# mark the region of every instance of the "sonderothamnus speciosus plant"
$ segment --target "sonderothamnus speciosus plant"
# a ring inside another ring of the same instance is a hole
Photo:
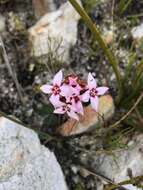
[[[70,117],[79,120],[79,114],[83,115],[84,114],[83,103],[88,102],[90,101],[92,108],[97,112],[98,112],[99,102],[99,96],[103,95],[108,91],[108,87],[103,86],[101,87],[97,87],[97,85],[96,81],[90,72],[88,76],[87,82],[81,79],[76,75],[69,75],[64,78],[62,70],[60,70],[54,77],[52,83],[52,85],[46,84],[42,85],[40,88],[43,93],[48,94],[50,95],[49,99],[52,104],[54,107],[54,113],[57,114],[65,114],[65,113]]]

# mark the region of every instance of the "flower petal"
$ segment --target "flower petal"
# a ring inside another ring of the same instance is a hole
[[[72,93],[71,88],[70,86],[66,85],[64,85],[64,84],[60,87],[61,91],[60,95],[67,97],[71,96]]]
[[[71,110],[67,112],[68,116],[76,120],[79,120],[79,118],[77,114],[72,110]]]
[[[107,87],[98,87],[97,89],[96,87],[97,93],[98,95],[102,95],[106,93],[107,92],[109,88]]]
[[[81,96],[81,100],[84,102],[88,102],[90,97],[89,92],[89,90],[88,90],[83,94]]]
[[[76,104],[75,102],[75,105],[77,113],[79,113],[83,115],[84,113],[83,106],[81,102],[79,100]]]
[[[62,107],[58,107],[60,108],[56,108],[53,113],[58,114],[64,114],[65,113],[65,109],[64,111]]]
[[[76,87],[78,83],[77,82],[77,78],[79,77],[69,77],[69,82],[70,86],[75,86]]]
[[[54,95],[52,94],[50,98],[49,99],[49,100],[55,108],[60,107],[64,105],[64,103],[59,100],[59,95]]]
[[[96,97],[93,98],[92,96],[90,99],[92,108],[97,112],[98,112],[99,103],[99,99],[97,95]]]
[[[72,92],[71,96],[78,96],[80,94],[80,90],[82,90],[77,87],[75,88],[71,87],[71,92]]]
[[[61,69],[58,73],[55,74],[57,75],[55,75],[53,80],[53,84],[56,85],[60,86],[62,82],[63,77],[63,73]]]
[[[42,85],[40,88],[40,90],[46,94],[50,94],[52,91],[51,92],[52,86],[50,85],[44,84],[46,85]]]
[[[90,72],[88,75],[88,83],[87,81],[89,89],[94,88],[96,88],[97,84],[95,79]]]

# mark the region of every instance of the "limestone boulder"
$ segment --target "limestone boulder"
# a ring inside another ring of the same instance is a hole
[[[31,54],[35,56],[36,57],[47,55],[48,57],[48,53],[52,53],[53,54],[55,53],[56,58],[63,61],[68,63],[69,61],[69,56],[70,48],[74,46],[77,40],[78,22],[80,18],[79,14],[76,12],[72,5],[68,2],[66,2],[57,10],[46,14],[33,26],[29,29],[29,39],[31,47]]]
[[[7,119],[3,117],[0,117],[0,175],[0,190],[67,190],[67,188],[63,174],[59,164],[56,159],[54,153],[49,150],[45,147],[41,145],[37,135],[35,132]]]

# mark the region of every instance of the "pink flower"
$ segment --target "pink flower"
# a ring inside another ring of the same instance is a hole
[[[54,77],[53,81],[53,85],[47,85],[49,84],[42,85],[40,89],[42,89],[40,90],[46,94],[51,94],[55,95],[55,96],[60,94],[61,90],[60,87],[62,83],[63,75],[62,71],[60,70]]]
[[[99,100],[98,96],[105,94],[109,88],[107,87],[97,87],[97,85],[96,81],[92,75],[93,74],[89,73],[88,78],[88,89],[82,96],[82,101],[84,102],[88,102],[90,100],[92,108],[96,111],[98,111]]]
[[[60,95],[67,96],[65,95],[69,94],[69,87],[68,89],[67,85],[62,85],[63,75],[62,70],[61,70],[54,76],[53,81],[53,85],[50,85],[46,84],[40,87],[42,88],[39,89],[42,89],[40,90],[46,94],[51,94],[51,97],[49,99],[51,103],[55,106],[59,105],[58,104],[58,102]]]
[[[94,110],[98,111],[98,108],[99,100],[98,96],[105,94],[105,92],[109,89],[106,87],[97,87],[96,81],[92,75],[93,74],[89,73],[87,83],[83,80],[81,80],[78,76],[74,75],[68,75],[63,81],[63,74],[61,69],[54,77],[53,80],[52,85],[45,84],[40,88],[44,93],[49,94],[51,95],[49,99],[55,108],[54,113],[61,114],[65,114],[65,113],[70,117],[79,120],[79,115],[77,114],[84,114],[84,108],[83,110],[82,100],[83,102],[87,102],[90,100],[92,106]]]
[[[78,81],[77,83],[78,77],[73,76],[69,76],[69,85],[72,86],[72,87],[80,90],[81,88],[78,83]]]
[[[73,106],[71,102],[63,103],[65,102],[59,102],[59,107],[57,107],[54,111],[54,113],[59,114],[63,114],[67,113],[68,116],[74,119],[79,120],[79,118],[77,114],[75,113],[76,111],[75,107]]]
[[[79,96],[72,96],[74,97],[70,97],[70,99],[72,103],[72,104],[74,107],[77,113],[81,114],[82,116],[84,113],[84,111],[83,106],[81,101],[81,97]]]
[[[70,85],[73,94],[79,95],[81,89],[82,89],[78,83],[78,78],[79,80],[78,76],[77,76],[73,74],[68,76],[65,78],[65,82],[69,87]]]

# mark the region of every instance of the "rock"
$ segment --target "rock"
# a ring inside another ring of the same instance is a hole
[[[33,5],[36,18],[38,19],[45,14],[49,12],[55,11],[56,8],[54,3],[53,0],[32,0]]]
[[[138,188],[132,185],[133,184],[129,184],[127,185],[123,185],[123,187],[129,190],[142,190],[142,188]]]
[[[48,150],[48,149],[41,145],[37,135],[35,132],[11,121],[3,117],[0,117],[0,175],[0,190],[58,190],[67,190],[63,174],[59,165],[53,153]]]
[[[41,18],[34,26],[29,29],[29,40],[32,48],[31,53],[33,55],[37,57],[50,54],[55,52],[56,59],[62,60],[64,62],[69,62],[69,52],[71,47],[74,46],[77,40],[77,28],[78,22],[80,18],[79,14],[78,14],[69,2],[66,2],[56,11],[49,13],[48,13]]]
[[[112,43],[114,39],[114,35],[113,31],[108,31],[104,34],[103,39],[105,40],[106,44],[111,44]]]
[[[114,105],[112,97],[108,95],[107,95],[99,98],[99,113],[95,112],[90,106],[85,107],[84,111],[84,115],[80,117],[79,121],[75,121],[75,120],[71,118],[61,126],[58,128],[57,132],[64,136],[67,136],[74,135],[89,131],[89,130],[96,129],[99,125],[103,124],[104,121],[108,119],[111,118],[114,113]],[[103,119],[104,117],[104,120]]]
[[[5,17],[0,14],[0,33],[4,32],[6,27],[5,21]]]
[[[112,27],[114,26],[110,26],[108,30],[106,27],[103,27],[103,34],[102,35],[104,40],[107,44],[111,44],[116,36],[115,34],[116,26]]]
[[[89,160],[86,158],[83,159],[81,154],[81,162],[85,165],[89,164],[87,163],[90,163],[90,168],[93,168],[95,172],[103,176],[107,178],[105,179],[109,179],[115,182],[115,183],[119,183],[130,179],[129,177],[129,173],[133,173],[132,174],[133,177],[142,176],[143,172],[143,161],[142,163],[143,157],[143,134],[138,135],[136,133],[132,138],[127,144],[127,148],[119,150],[112,151],[112,154],[105,151],[103,151],[99,154],[94,153],[92,152],[90,157]],[[128,183],[129,190],[131,189],[135,189],[131,184],[129,185]]]
[[[133,28],[131,31],[132,36],[135,41],[138,41],[142,39],[143,37],[143,22],[142,24],[138,26]]]

